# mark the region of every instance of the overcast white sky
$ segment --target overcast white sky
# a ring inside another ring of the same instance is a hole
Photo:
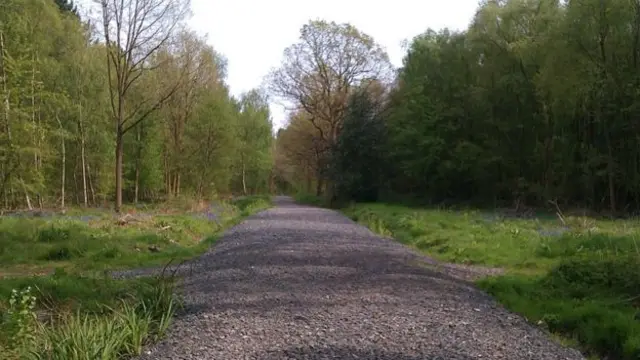
[[[478,5],[478,0],[292,0],[191,0],[193,15],[189,22],[192,28],[201,34],[208,34],[209,43],[228,59],[228,83],[234,96],[260,85],[271,68],[278,66],[285,48],[297,40],[300,28],[311,19],[323,19],[329,21],[348,22],[371,36],[386,49],[394,66],[400,66],[404,52],[401,45],[403,40],[411,38],[423,32],[428,28],[439,29],[446,27],[453,29],[462,29],[467,27]],[[285,116],[283,109],[274,103],[272,110],[274,125],[277,129],[285,123]],[[80,4],[88,0],[79,0]]]

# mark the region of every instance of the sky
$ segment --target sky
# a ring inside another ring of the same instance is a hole
[[[400,67],[405,51],[402,46],[403,40],[410,40],[430,28],[437,30],[447,27],[451,29],[463,29],[468,26],[479,4],[477,0],[323,0],[316,1],[303,0],[191,0],[192,16],[188,22],[191,28],[202,35],[207,35],[209,44],[228,59],[228,83],[234,96],[260,86],[271,69],[278,66],[282,58],[284,49],[298,40],[300,28],[310,20],[319,19],[341,23],[348,22],[363,32],[371,36],[387,51],[394,66]],[[275,129],[285,125],[286,115],[281,105],[273,103],[271,109]]]

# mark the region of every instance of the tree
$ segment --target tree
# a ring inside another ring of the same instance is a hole
[[[79,17],[78,11],[76,6],[75,5],[73,0],[54,0],[56,4],[62,12],[70,13],[74,15],[75,17]]]
[[[228,193],[233,179],[233,169],[239,146],[236,136],[236,128],[238,115],[236,107],[225,84],[220,83],[215,87],[211,88],[207,95],[197,105],[193,119],[185,130],[185,151],[186,157],[183,170],[185,180],[184,185],[189,186],[198,198],[209,198],[221,193]]]
[[[387,55],[371,37],[361,32],[351,25],[315,20],[303,26],[300,33],[300,41],[285,49],[283,64],[269,75],[269,89],[275,96],[292,104],[294,109],[305,111],[308,119],[316,130],[319,138],[325,145],[319,168],[317,193],[320,194],[326,173],[328,155],[340,132],[348,99],[354,87],[367,83],[373,79],[387,79],[391,69]]]
[[[269,128],[269,118],[260,110],[246,112],[261,115],[242,117],[240,103],[231,96],[225,80],[227,63],[205,40],[182,28],[180,21],[173,17],[185,3],[146,0],[116,1],[95,1],[105,7],[109,42],[96,40],[95,21],[86,21],[70,12],[73,8],[71,1],[38,0],[34,1],[0,0],[0,206],[2,210],[78,204],[85,206],[107,205],[115,190],[114,138],[116,137],[122,177],[118,177],[126,200],[155,201],[178,192],[203,199],[240,190],[240,129],[245,121]],[[250,138],[245,147],[247,192],[265,190],[270,154],[267,150],[271,134],[267,131],[267,136]],[[174,182],[165,192],[165,182]]]
[[[252,189],[258,188],[258,182],[262,181],[263,185],[266,189],[271,162],[272,126],[267,98],[257,90],[252,90],[242,95],[240,102],[240,113],[238,118],[237,133],[237,139],[239,143],[238,156],[239,154],[239,170],[243,194],[248,195],[247,182],[247,178],[248,174],[252,174]]]
[[[279,177],[289,184],[297,191],[304,191],[310,193],[314,191],[313,186],[318,187],[317,183],[322,183],[318,176],[321,163],[321,158],[326,147],[325,143],[318,137],[317,131],[309,120],[306,112],[301,110],[290,114],[288,125],[278,133],[276,144],[276,164]]]
[[[339,201],[348,200],[363,202],[372,202],[377,200],[381,187],[381,177],[383,173],[385,133],[381,104],[375,102],[372,95],[365,91],[357,91],[350,98],[349,105],[346,112],[342,130],[338,137],[336,144],[331,154],[331,178],[336,187],[335,200]]]
[[[148,72],[153,70],[158,64],[151,64],[152,57],[161,49],[167,45],[187,14],[189,6],[188,0],[126,0],[122,1],[96,0],[100,3],[102,11],[103,36],[107,45],[107,68],[109,75],[109,86],[112,114],[115,125],[115,211],[119,213],[122,203],[122,190],[124,135],[162,106],[173,94],[179,86],[179,81],[159,91],[150,91],[133,106],[127,102],[133,86]]]

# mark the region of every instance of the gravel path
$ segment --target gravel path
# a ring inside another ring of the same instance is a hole
[[[296,205],[288,198],[278,197],[276,207],[253,216],[227,232],[209,252],[193,262],[185,274],[183,288],[187,309],[174,320],[166,340],[149,349],[142,359],[217,359],[221,360],[338,359],[423,360],[450,359],[585,359],[577,351],[565,348],[551,341],[540,331],[498,305],[489,297],[465,281],[471,270],[459,267],[423,266],[434,262],[391,240],[382,238],[334,211]]]

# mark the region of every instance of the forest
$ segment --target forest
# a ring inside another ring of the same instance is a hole
[[[401,68],[390,74],[388,60],[374,40],[350,27],[320,23],[303,30],[300,43],[286,50],[285,63],[272,82],[274,92],[296,105],[288,127],[278,134],[276,170],[300,190],[344,199],[397,201],[411,199],[423,204],[462,203],[484,206],[549,206],[549,202],[615,214],[636,211],[639,205],[640,130],[635,121],[639,114],[638,92],[640,77],[640,3],[633,1],[484,0],[465,31],[429,30],[411,40]],[[343,53],[328,52],[336,42],[344,44]]]
[[[0,353],[11,359],[86,359],[99,352],[103,359],[131,358],[164,335],[178,306],[175,277],[114,278],[109,272],[152,267],[191,259],[207,251],[223,231],[271,205],[271,194],[294,195],[298,201],[333,207],[359,223],[441,261],[495,271],[475,283],[511,310],[594,358],[635,359],[640,358],[640,255],[638,215],[640,198],[640,0],[482,0],[466,29],[426,29],[407,42],[402,66],[394,67],[381,43],[351,24],[312,18],[301,27],[298,39],[283,51],[282,60],[256,88],[234,97],[227,81],[227,60],[208,39],[187,26],[191,12],[189,0],[92,0],[90,13],[70,0],[0,0]],[[285,126],[275,131],[270,105],[281,104],[287,108]]]
[[[551,203],[616,214],[636,211],[640,203],[640,146],[640,131],[633,120],[640,110],[636,99],[640,64],[640,5],[632,1],[484,1],[466,31],[428,30],[409,41],[402,67],[395,70],[379,43],[351,25],[313,19],[301,29],[299,41],[285,50],[282,64],[266,77],[264,85],[234,99],[225,80],[226,58],[185,25],[189,10],[186,1],[170,1],[151,27],[139,27],[150,19],[142,17],[119,21],[117,9],[105,8],[105,18],[81,19],[71,1],[5,1],[0,6],[0,87],[2,103],[0,142],[0,202],[3,209],[62,207],[66,204],[90,206],[159,201],[179,197],[209,198],[227,193],[307,192],[335,200],[417,201],[424,204],[461,203],[488,206],[547,206]],[[273,135],[269,102],[283,100],[288,106],[288,124]],[[122,34],[139,31],[135,41],[127,42]]]
[[[234,99],[225,81],[226,59],[208,44],[206,38],[198,35],[184,25],[189,9],[186,1],[163,1],[161,12],[154,2],[128,2],[128,7],[120,9],[110,2],[103,2],[104,8],[99,19],[81,19],[77,7],[67,0],[7,0],[0,3],[0,119],[0,204],[4,210],[61,207],[67,205],[98,206],[115,206],[117,211],[124,203],[153,202],[183,196],[187,197],[210,198],[218,194],[267,192],[271,170],[272,128],[266,96],[258,88]]]

